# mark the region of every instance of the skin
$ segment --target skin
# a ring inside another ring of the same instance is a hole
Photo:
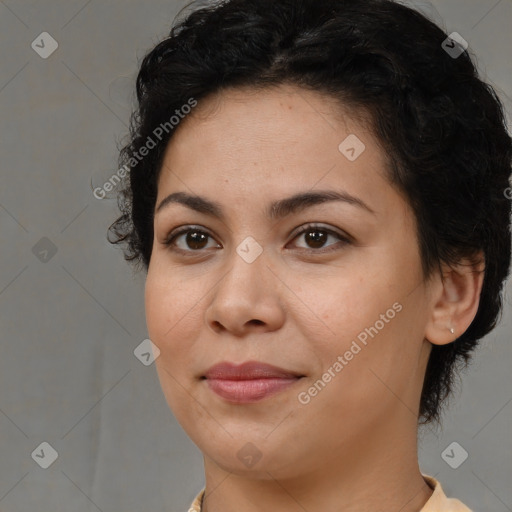
[[[405,198],[386,180],[386,155],[371,132],[349,110],[337,107],[330,98],[288,85],[259,91],[229,89],[202,101],[178,127],[167,148],[158,185],[157,205],[169,194],[180,191],[198,195],[219,203],[226,217],[222,221],[173,202],[157,213],[154,220],[154,244],[145,287],[146,320],[150,338],[161,352],[155,363],[164,395],[177,420],[204,455],[206,490],[203,512],[264,511],[419,511],[433,493],[421,476],[417,456],[417,423],[421,389],[431,344],[450,343],[468,327],[476,312],[483,277],[465,266],[423,279],[414,215]],[[284,391],[252,404],[232,404],[212,392],[201,377],[214,364],[225,360],[236,364],[254,359],[305,375]],[[297,193],[320,190],[345,191],[365,202],[373,212],[346,202],[328,201],[273,221],[265,216],[266,205]],[[306,405],[298,400],[348,349],[361,332],[373,325],[397,302],[403,308],[359,351]],[[181,253],[164,244],[170,233],[187,224],[211,234],[202,244],[187,244],[186,234],[174,240]],[[316,246],[311,236],[294,234],[308,223],[318,223],[316,230],[329,229],[351,237],[344,244],[333,234]],[[355,161],[349,161],[337,148],[349,134],[356,134],[366,148]],[[264,250],[253,262],[248,264],[235,250],[250,235]],[[261,458],[249,468],[236,454],[250,441]],[[322,254],[322,247],[337,249]]]

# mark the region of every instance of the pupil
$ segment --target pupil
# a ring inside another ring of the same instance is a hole
[[[193,249],[201,249],[204,245],[207,240],[207,235],[197,231],[187,233],[187,245]],[[306,233],[306,238],[308,239],[308,243],[315,248],[321,247],[325,244],[327,235],[323,231],[314,230]]]
[[[306,238],[310,238],[308,239],[313,243],[313,247],[316,248],[320,247],[325,243],[327,234],[317,230],[315,231],[310,231],[306,233]],[[312,234],[316,234],[316,236],[311,236]]]
[[[207,241],[207,237],[205,233],[198,232],[196,231],[192,231],[194,232],[189,232],[187,235],[187,239],[186,241],[188,246],[194,249],[198,249],[202,248],[201,242],[205,242]]]

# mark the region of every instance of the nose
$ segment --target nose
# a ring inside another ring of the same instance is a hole
[[[265,251],[254,261],[248,263],[234,250],[230,268],[224,275],[213,289],[209,305],[205,313],[205,320],[208,327],[218,334],[228,332],[237,337],[241,337],[251,332],[265,332],[277,330],[282,326],[285,316],[285,312],[282,301],[282,293],[284,286],[276,271],[271,269]]]

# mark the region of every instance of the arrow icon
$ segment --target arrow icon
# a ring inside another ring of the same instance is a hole
[[[143,365],[148,366],[152,364],[159,356],[160,352],[159,348],[148,339],[145,339],[135,348],[133,353],[139,360]]]
[[[31,47],[41,58],[46,59],[57,50],[58,46],[58,42],[47,32],[42,32],[31,42]]]
[[[364,143],[354,134],[350,134],[339,144],[338,149],[349,161],[354,161],[364,152],[365,148]]]
[[[449,446],[446,447],[441,454],[441,458],[453,469],[457,469],[468,457],[468,453],[460,444],[456,442],[452,442]]]
[[[57,451],[47,442],[41,442],[34,450],[31,454],[32,459],[42,468],[45,469],[52,465],[58,457]]]
[[[259,243],[252,237],[249,236],[244,239],[237,247],[236,251],[246,263],[251,263],[256,260],[263,251],[263,249]]]
[[[53,242],[46,237],[42,237],[32,248],[32,253],[37,257],[40,262],[46,263],[52,259],[57,252],[57,248]]]
[[[260,460],[262,456],[262,452],[252,443],[248,442],[237,452],[237,457],[246,467],[250,468],[256,464]]]
[[[468,47],[468,43],[460,34],[456,32],[452,32],[441,44],[442,48],[448,53],[451,58],[455,59],[459,57]]]

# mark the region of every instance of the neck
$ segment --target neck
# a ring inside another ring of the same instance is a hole
[[[260,471],[249,474],[220,467],[210,458],[205,456],[206,489],[202,512],[258,512],[272,510],[283,512],[297,512],[307,510],[320,510],[328,512],[357,512],[383,510],[406,512],[419,512],[430,497],[433,491],[424,480],[419,469],[417,455],[416,424],[407,430],[409,435],[397,427],[396,418],[386,426],[379,424],[378,429],[359,433],[356,438],[332,451],[327,458],[313,454],[304,468],[290,467],[262,467]]]

